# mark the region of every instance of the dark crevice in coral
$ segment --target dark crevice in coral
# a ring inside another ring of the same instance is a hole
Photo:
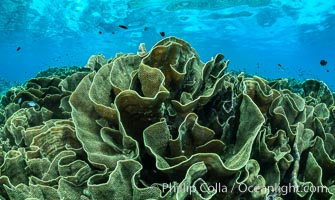
[[[144,170],[141,171],[141,178],[147,185],[151,185],[155,183],[167,183],[171,182],[171,180],[167,174],[163,173],[155,167],[155,162],[156,162],[154,158],[146,153],[143,153],[141,156],[141,162]]]

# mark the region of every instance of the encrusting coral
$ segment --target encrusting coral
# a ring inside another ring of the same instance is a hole
[[[91,73],[77,72],[62,80],[55,78],[40,78],[31,80],[28,88],[17,91],[11,99],[20,105],[15,112],[6,117],[1,132],[8,139],[0,150],[0,199],[186,199],[335,199],[335,112],[333,95],[325,84],[316,80],[308,80],[301,84],[302,90],[292,89],[286,80],[280,79],[270,82],[258,76],[246,77],[243,73],[236,75],[226,72],[229,63],[221,53],[204,64],[196,52],[187,42],[175,37],[169,37],[157,42],[148,53],[142,43],[138,54],[119,54],[114,58],[107,60],[101,55],[91,57],[86,67],[90,69]],[[21,106],[26,102],[34,101],[39,106]],[[291,186],[300,191],[284,190]]]

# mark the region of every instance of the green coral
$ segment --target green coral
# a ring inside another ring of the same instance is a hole
[[[62,79],[66,78],[66,77],[70,76],[75,73],[80,72],[88,72],[89,70],[89,69],[81,67],[71,66],[73,67],[64,66],[62,67],[49,67],[47,70],[39,72],[36,76],[36,78],[43,77],[56,77]]]
[[[301,84],[283,79],[268,81],[258,76],[250,77],[241,73],[237,75],[227,72],[228,63],[222,54],[218,54],[205,64],[201,61],[198,54],[187,42],[175,37],[169,37],[157,42],[148,53],[142,43],[138,54],[119,54],[114,58],[107,60],[101,55],[92,56],[86,66],[91,72],[77,72],[61,79],[57,77],[37,78],[30,80],[25,88],[11,92],[3,99],[5,106],[18,104],[11,112],[7,112],[1,132],[8,140],[2,143],[0,151],[0,199],[271,199],[335,199],[335,130],[335,112],[333,95],[325,84],[316,80],[308,80]],[[303,190],[292,192],[281,190],[291,185],[297,188],[318,187],[324,191]],[[23,106],[30,101],[37,102],[38,107]]]

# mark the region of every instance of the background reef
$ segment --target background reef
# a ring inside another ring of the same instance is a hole
[[[220,53],[204,64],[198,54],[187,42],[175,37],[168,37],[155,44],[149,52],[142,43],[137,54],[119,54],[108,60],[102,55],[91,56],[85,68],[51,69],[28,81],[25,85],[11,89],[1,98],[0,121],[1,126],[0,173],[0,199],[186,199],[335,199],[335,116],[334,95],[324,83],[316,80],[308,80],[302,83],[289,79],[266,80],[261,77],[226,72],[229,63]],[[321,192],[302,191],[286,194],[266,189],[270,186],[290,186],[302,188],[314,186],[324,188]],[[265,188],[263,190],[250,192],[239,192],[237,185]],[[164,188],[167,183],[173,186],[182,185],[195,188],[193,193],[185,192],[184,188]],[[211,190],[212,186],[218,183],[233,189],[226,192]]]

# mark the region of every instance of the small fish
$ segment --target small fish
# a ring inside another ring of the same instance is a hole
[[[128,27],[124,25],[119,25],[120,28],[124,29],[128,29]]]
[[[326,71],[327,72],[329,72],[328,68]]]
[[[34,101],[29,101],[28,104],[28,106],[33,107],[37,105]]]
[[[21,49],[20,45],[19,47],[17,47],[16,51],[20,51]]]
[[[102,31],[99,31],[99,34],[102,34]]]
[[[327,65],[327,61],[323,59],[320,61],[320,65],[322,66],[326,66]]]
[[[160,32],[160,34],[163,38],[165,36],[165,32]]]
[[[144,28],[144,31],[147,31],[149,29],[146,25]]]
[[[278,69],[283,71],[284,70],[286,69],[280,64],[278,64]]]

